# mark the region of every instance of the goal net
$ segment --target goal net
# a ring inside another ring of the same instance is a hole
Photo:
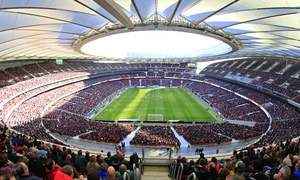
[[[163,114],[148,114],[148,121],[163,121],[164,119],[163,118]]]

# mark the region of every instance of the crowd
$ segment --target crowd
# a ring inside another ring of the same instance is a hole
[[[136,167],[138,167],[140,158],[135,151],[132,155],[128,156],[130,160],[125,160],[125,154],[121,153],[112,154],[108,151],[106,156],[102,156],[100,152],[96,155],[91,155],[87,150],[84,154],[81,149],[74,153],[71,149],[64,147],[60,147],[60,145],[51,145],[48,143],[44,143],[35,139],[28,138],[27,136],[10,132],[5,128],[1,130],[0,139],[0,179],[18,179],[36,180],[40,179],[55,180],[71,180],[75,179],[84,180],[84,179],[91,180],[109,179],[113,178],[122,179],[125,172],[129,174],[132,179],[136,178],[134,172],[134,163]]]
[[[233,114],[227,110],[224,110],[229,108],[231,110],[239,112],[241,105],[245,104],[246,100],[239,98],[233,94],[211,86],[204,84],[198,83],[194,83],[190,85],[189,84],[188,88],[198,93],[210,102],[214,104],[214,105],[226,118],[231,117],[242,120],[241,117],[245,120],[248,120],[258,122],[265,122],[267,119],[264,112],[260,111],[255,111],[256,106],[251,105],[251,109],[245,109],[244,114],[239,116],[235,113]],[[295,118],[300,117],[300,114],[298,113],[291,107],[285,103],[265,94],[256,91],[234,84],[227,82],[206,77],[198,77],[197,79],[217,84],[223,87],[227,88],[245,96],[248,97],[264,107],[265,107],[272,117],[272,119],[291,119]]]
[[[298,90],[300,89],[299,77],[292,77],[298,73],[299,73],[300,65],[299,61],[288,60],[286,59],[262,58],[252,58],[252,59],[222,62],[212,64],[206,67],[201,73],[206,74],[211,74],[233,79],[243,82],[243,78],[251,79],[250,84],[261,86],[273,91],[279,92],[288,96],[293,100],[299,103],[299,94]],[[248,67],[253,61],[255,63]],[[288,64],[289,68],[285,69],[287,66]],[[248,61],[245,63],[243,62]]]
[[[38,86],[41,85],[69,78],[74,77],[87,75],[84,77],[88,77],[89,73],[81,72],[69,72],[65,73],[53,74],[37,78],[31,79],[27,81],[20,82],[16,84],[2,88],[0,89],[0,93],[1,97],[3,97],[0,101],[1,103],[6,99],[19,93],[24,91]],[[82,77],[79,78],[82,79]]]
[[[58,88],[52,90],[45,93],[40,94],[29,99],[18,106],[12,112],[8,122],[6,122],[9,126],[17,125],[21,123],[28,122],[39,118],[42,112],[47,105],[51,102],[62,96],[67,93],[69,93],[75,90],[75,89],[79,89],[84,87],[84,83],[82,82],[72,84],[68,85]]]
[[[50,130],[51,132],[58,133],[61,135],[74,136],[79,135],[83,133],[85,133],[91,130],[90,125],[91,124],[89,120],[88,122],[84,117],[72,114],[67,113],[65,112],[61,112],[59,116],[59,121],[58,119],[50,120],[43,120],[43,124],[45,128]]]
[[[137,126],[135,125],[128,125],[105,123],[91,121],[87,121],[82,117],[64,112],[60,112],[59,119],[61,120],[44,120],[43,122],[44,126],[52,132],[64,135],[71,136],[81,135],[80,138],[108,142],[113,142],[117,143],[126,138],[126,136],[135,130]],[[212,123],[214,124],[174,126],[174,130],[181,136],[191,144],[219,143],[229,141],[233,139],[246,139],[262,135],[268,129],[269,125],[268,123],[256,123],[253,127],[244,125],[225,123]],[[173,145],[179,142],[174,135],[174,134],[168,126],[141,126],[140,130],[137,131],[130,144],[157,145]],[[258,147],[272,144],[287,138],[292,138],[300,136],[300,125],[299,120],[283,120],[272,123],[270,131],[264,136],[262,138],[256,145]],[[14,129],[24,133],[28,132],[32,137],[36,137],[47,141],[51,141],[52,137],[47,135],[45,131],[38,121],[32,121],[34,122],[27,123],[21,126],[14,127]],[[37,129],[31,128],[35,126],[39,128]],[[88,132],[88,134],[82,135],[81,134]]]
[[[57,104],[57,108],[63,110],[70,112],[76,113],[77,114],[86,115],[101,102],[107,97],[117,91],[125,87],[126,86],[122,84],[117,81],[113,81],[115,82],[111,82],[94,86],[80,91],[74,95],[71,95],[71,97],[64,98],[63,102],[61,102],[59,106]],[[105,89],[105,91],[102,90]]]
[[[48,110],[44,117],[52,119],[44,121],[44,125],[51,131],[71,136],[79,135],[90,131],[94,131],[80,137],[83,138],[109,142],[118,142],[117,138],[124,139],[128,133],[132,132],[136,127],[131,127],[128,129],[121,127],[115,131],[122,132],[120,136],[115,137],[113,134],[108,132],[104,133],[97,131],[100,125],[98,123],[83,121],[83,117],[92,109],[106,97],[124,87],[129,85],[129,80],[122,80],[113,82],[105,83],[82,90],[63,99],[56,104],[55,109]],[[167,76],[172,75],[172,71],[181,69],[177,72],[182,72],[187,69],[177,65],[165,66],[161,64],[142,64],[134,65],[89,63],[67,62],[62,66],[48,63],[28,65],[21,67],[31,74],[36,74],[39,70],[43,70],[45,75],[40,77],[28,80],[0,89],[1,102],[14,95],[29,88],[69,77],[85,75],[77,80],[88,76],[92,77],[91,72],[110,72],[114,70],[118,70],[134,68],[165,68],[169,70]],[[268,120],[265,114],[256,106],[243,99],[238,97],[231,93],[215,87],[200,83],[188,83],[186,80],[154,79],[131,79],[131,85],[160,85],[185,86],[197,93],[214,107],[220,111],[223,116],[228,119],[245,120],[259,122],[267,122]],[[42,132],[39,138],[46,140],[53,141],[50,136],[48,137],[42,127],[40,127],[40,116],[46,105],[55,100],[59,97],[73,91],[105,80],[117,78],[145,76],[145,73],[137,73],[133,72],[132,74],[121,74],[95,78],[57,88],[47,92],[31,98],[18,106],[12,113],[9,119],[9,125],[18,127],[20,131],[24,132],[28,131],[33,136],[39,136],[37,131],[31,130],[34,125],[38,126]],[[232,139],[242,139],[256,136],[265,131],[267,125],[259,123],[254,128],[226,124],[204,127],[207,125],[196,127],[202,132],[197,136],[192,139],[190,133],[185,135],[190,142],[195,144],[228,141]],[[293,109],[284,103],[271,97],[265,95],[238,85],[206,77],[193,77],[195,78],[215,83],[244,95],[263,105],[269,112],[274,120],[289,119],[298,119],[300,115]],[[156,144],[173,144],[177,142],[174,138],[173,131],[165,130],[171,134],[165,134],[157,129],[156,135],[149,130],[153,127],[144,127],[142,126],[131,143]],[[0,116],[3,121],[7,113],[12,107],[12,106],[38,92],[73,80],[68,80],[67,79],[66,81],[45,86],[39,88],[19,96],[7,103],[1,111]],[[283,134],[274,134],[274,129],[272,134],[265,136],[261,143],[266,144],[274,141],[273,137],[278,137]],[[183,74],[173,73],[174,77],[186,77]],[[8,74],[9,70],[1,72],[3,76]],[[297,135],[299,132],[293,129],[293,135]],[[224,75],[225,70],[216,71]],[[285,130],[284,128],[277,130],[280,132]],[[82,72],[79,70],[88,70],[88,72]],[[289,136],[287,132],[284,137]],[[111,129],[104,129],[105,132]],[[65,71],[65,73],[55,73],[60,72]],[[256,75],[260,73],[255,71]],[[206,70],[210,72],[217,72],[213,71]],[[36,66],[40,68],[32,68]],[[210,128],[215,131],[208,130]]]
[[[229,141],[233,140],[231,138],[218,133],[213,132],[213,131],[214,130],[210,129],[211,125],[188,125],[184,126],[180,125],[182,126],[174,126],[174,130],[188,142],[193,145],[202,144],[215,143],[219,143]]]
[[[115,123],[105,123],[97,121],[87,121],[83,116],[79,116],[74,114],[72,114],[65,112],[59,112],[57,118],[53,119],[43,120],[43,123],[46,129],[50,130],[51,132],[60,134],[61,135],[72,136],[80,135],[79,138],[91,140],[95,140],[99,141],[108,142],[118,143],[127,137],[127,135],[136,129],[137,125],[113,124]]]
[[[238,152],[234,151],[231,158],[223,159],[217,159],[215,156],[208,160],[203,153],[201,153],[199,159],[187,161],[187,158],[180,155],[173,162],[170,168],[169,176],[173,178],[177,176],[178,171],[182,171],[182,179],[186,179],[191,173],[195,173],[197,179],[202,180],[273,180],[298,180],[300,177],[299,142],[291,143],[288,139],[286,142],[273,147],[264,148],[256,151],[250,147],[248,149]]]
[[[35,74],[44,75],[38,78],[34,78],[26,81],[23,81],[14,85],[8,86],[0,90],[1,97],[3,97],[0,101],[0,103],[6,99],[21,92],[26,90],[46,83],[64,79],[70,77],[86,75],[87,76],[79,77],[75,80],[79,80],[87,77],[91,73],[85,72],[66,72],[67,71],[78,70],[93,69],[104,70],[119,69],[115,67],[118,66],[121,68],[126,66],[117,64],[113,67],[108,64],[100,64],[96,63],[96,67],[94,63],[83,63],[67,62],[63,65],[59,66],[56,65],[52,62],[46,62],[44,63],[25,65],[21,67],[14,67],[17,68],[23,69],[30,74]],[[0,115],[1,120],[3,121],[6,115],[13,106],[24,99],[40,91],[73,81],[74,80],[65,80],[65,81],[43,86],[27,92],[26,94],[22,94],[15,98],[7,102],[1,110]],[[87,86],[99,81],[104,80],[123,77],[119,75],[114,75],[116,76],[103,77],[87,80],[84,81],[85,85]],[[21,118],[21,120],[11,120],[14,122],[11,124],[15,124],[18,122],[27,122]],[[90,104],[89,110],[82,110],[84,114],[88,113],[88,112],[94,104]],[[140,76],[144,76],[144,73],[136,74],[133,75]],[[1,70],[3,76],[8,74]],[[153,67],[160,67],[162,66],[157,64]],[[43,71],[39,74],[38,70],[42,70]],[[55,74],[51,74],[52,71],[55,71]],[[65,73],[56,73],[58,72],[63,72]],[[128,74],[127,74],[127,76],[133,76]],[[69,111],[68,107],[65,108]],[[128,66],[125,67],[128,69]],[[33,118],[29,119],[32,120]],[[9,69],[6,70],[9,71]],[[92,77],[92,75],[89,76]]]
[[[109,177],[109,168],[120,172],[115,173],[121,176],[125,165],[127,170],[132,170],[133,166],[138,161],[138,157],[135,152],[130,157],[130,162],[124,159],[125,154],[119,152],[113,156],[109,151],[106,158],[102,157],[100,152],[97,156],[90,156],[87,151],[84,156],[80,149],[77,154],[70,149],[62,148],[57,145],[44,144],[34,139],[11,132],[4,129],[1,134],[0,172],[0,176],[9,173],[16,177],[28,177],[33,178],[35,177],[47,179],[54,179],[59,176],[67,179],[67,176],[59,172],[67,173],[67,166],[72,172],[69,176],[76,175],[89,177],[90,172],[94,172],[93,167],[101,178]],[[209,162],[201,152],[200,157],[197,161],[192,160],[188,161],[187,158],[179,156],[175,161],[175,166],[171,167],[170,175],[177,171],[180,164],[183,164],[183,176],[186,176],[193,172],[195,173],[198,179],[225,179],[229,177],[239,176],[249,180],[258,179],[284,179],[289,180],[298,179],[299,173],[299,167],[300,163],[298,154],[299,152],[299,143],[292,143],[288,137],[287,140],[280,140],[273,146],[264,147],[260,150],[254,151],[253,147],[249,147],[243,151],[238,152],[234,151],[233,156],[229,159],[219,159],[219,161],[213,156]],[[300,126],[293,121],[281,121],[272,126],[281,129],[288,129],[294,125],[296,130]],[[163,134],[159,126],[152,128],[149,126],[145,128],[154,133]],[[28,168],[29,174],[19,170],[20,166],[25,170]],[[214,132],[219,128],[215,127]],[[290,134],[296,135],[294,132]]]
[[[228,136],[234,139],[246,139],[259,136],[263,134],[268,129],[269,125],[269,123],[256,123],[253,127],[245,125],[239,124],[221,123],[223,124],[214,124],[210,127],[213,132],[222,134],[226,136]]]
[[[149,125],[145,126],[141,126],[139,130],[135,133],[135,135],[130,142],[130,144],[149,145],[179,145],[179,141],[176,137],[174,133],[169,126],[168,126]]]
[[[265,132],[267,131],[269,125],[266,123],[262,124],[256,123],[255,126],[251,127],[246,125],[235,124],[225,123],[214,123],[212,124],[196,125],[174,126],[174,128],[179,135],[183,136],[185,140],[186,140],[191,144],[198,144],[215,143],[219,143],[223,142],[230,141],[233,139],[246,139],[254,137],[259,136]]]
[[[207,102],[213,107],[214,107],[219,110],[219,111],[226,119],[235,120],[242,120],[260,122],[268,122],[268,119],[264,112],[259,108],[255,105],[244,99],[233,94],[232,93],[216,87],[201,83],[193,83],[189,85],[186,87],[197,93]]]
[[[100,77],[71,84],[51,90],[39,95],[32,98],[19,105],[13,112],[10,119],[10,125],[16,124],[33,120],[40,116],[40,114],[48,103],[53,101],[59,97],[65,94],[92,84],[105,79],[105,77]],[[106,97],[111,93],[116,91],[120,88],[122,88],[121,83],[115,82],[108,83],[102,84],[80,91],[79,97],[81,101],[76,103],[72,103],[71,109],[75,109],[77,103],[77,109],[82,112],[78,113],[87,114],[91,110]],[[5,104],[0,114],[3,121],[11,107],[24,99],[29,97],[38,92],[61,84],[70,81],[70,80],[52,85],[50,85],[36,89],[20,96]],[[107,91],[101,91],[98,89],[103,89],[104,87]],[[71,110],[69,109],[65,108],[61,107],[65,110]]]
[[[28,122],[22,125],[17,126],[13,126],[12,129],[16,130],[16,131],[27,135],[32,138],[42,140],[49,142],[55,143],[57,144],[61,144],[63,143],[59,141],[54,138],[47,133],[45,129],[41,124],[41,122],[40,120],[36,120],[34,121]]]
[[[64,61],[62,65],[58,65],[53,61],[46,61],[48,62],[43,62],[24,65],[10,68],[0,71],[0,88],[12,85],[16,83],[26,81],[38,79],[37,77],[42,77],[57,74],[77,73],[78,74],[83,73],[92,74],[90,73],[108,72],[124,70],[135,70],[156,69],[160,69],[167,72],[183,72],[188,69],[185,67],[179,67],[179,64],[165,64],[157,63],[149,64],[145,63],[139,64],[133,64],[117,63],[113,64],[105,63],[81,62],[69,61]]]
[[[281,142],[286,140],[287,139],[292,139],[297,137],[300,136],[300,121],[299,117],[298,119],[292,120],[286,120],[276,121],[273,123],[272,123],[270,131],[265,135],[264,135],[260,141],[255,144],[256,147],[260,147],[262,146],[274,144],[278,144]]]
[[[137,128],[137,125],[116,124],[112,123],[97,123],[93,122],[91,125],[91,132],[90,133],[79,136],[79,138],[91,140],[93,140],[105,142],[118,143],[122,141],[131,133]]]

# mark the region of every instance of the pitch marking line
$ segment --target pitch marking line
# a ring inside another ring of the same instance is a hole
[[[192,120],[191,116],[189,114],[186,109],[185,110],[188,115],[190,119],[191,120]]]

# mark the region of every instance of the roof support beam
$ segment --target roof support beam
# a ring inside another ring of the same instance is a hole
[[[218,13],[224,9],[239,1],[240,0],[236,0],[228,4],[216,11],[212,13],[206,17],[200,20],[198,24],[197,25],[204,21],[210,17]]]
[[[133,29],[134,27],[133,23],[132,22],[127,16],[124,12],[119,5],[112,0],[94,0],[94,2],[101,6],[103,8],[117,19],[127,28],[129,29]]]
[[[178,3],[177,3],[175,8],[170,19],[168,19],[169,21],[169,25],[173,19],[175,15],[182,0],[179,0]]]
[[[97,14],[103,17],[109,21],[113,23],[114,23],[113,20],[109,19],[109,18],[103,15],[97,11],[93,9],[79,0],[76,0],[74,1],[85,7]]]
[[[132,3],[137,13],[142,24],[143,24],[143,19],[140,13],[134,0],[131,0]]]

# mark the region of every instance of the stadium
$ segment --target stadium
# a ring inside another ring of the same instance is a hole
[[[118,173],[124,158],[128,169],[133,170],[134,179],[201,179],[199,154],[205,154],[205,158],[229,159],[236,164],[240,159],[246,167],[251,166],[262,156],[276,158],[278,163],[290,154],[295,158],[291,160],[294,167],[299,154],[300,117],[300,67],[299,56],[300,32],[299,9],[300,3],[293,0],[221,0],[148,0],[43,0],[1,0],[1,12],[0,81],[1,153],[8,153],[9,160],[18,166],[23,157],[27,159],[27,165],[31,174],[40,178],[49,179],[46,174],[39,174],[37,160],[43,157],[31,158],[30,153],[37,152],[40,156],[44,156],[43,151],[47,152],[47,159],[57,157],[56,163],[63,154],[63,147],[69,151],[71,165],[75,167],[79,175],[88,176],[87,165],[79,166],[76,159],[80,156],[79,150],[88,151],[86,159],[90,160],[93,155],[105,158],[106,168],[113,167]],[[135,169],[130,163],[131,157],[135,158],[135,152],[139,155]],[[111,161],[107,161],[109,151],[119,164],[113,165]],[[186,172],[187,163],[191,166],[193,161],[195,168]],[[293,169],[288,179],[293,179],[297,170]],[[18,154],[18,158],[10,159],[12,154]],[[265,159],[263,165],[272,167]],[[184,158],[175,160],[179,156]]]

